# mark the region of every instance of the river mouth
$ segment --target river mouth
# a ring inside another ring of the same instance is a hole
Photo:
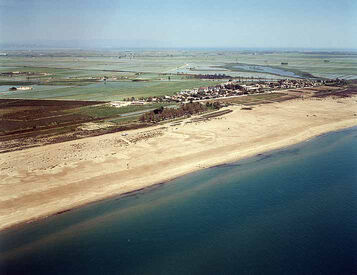
[[[232,64],[228,64],[224,67],[233,71],[248,72],[261,73],[280,76],[286,77],[297,78],[313,78],[314,76],[308,73],[304,72],[294,69],[288,69],[277,67],[271,66],[267,66],[251,64],[238,63],[234,63]]]

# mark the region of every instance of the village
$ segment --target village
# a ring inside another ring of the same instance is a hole
[[[256,94],[260,93],[269,92],[281,89],[293,89],[300,88],[313,87],[321,85],[321,82],[310,80],[285,80],[281,80],[273,82],[260,82],[249,84],[243,84],[240,82],[234,81],[230,81],[211,87],[201,87],[197,89],[187,90],[182,91],[168,99],[178,102],[183,102],[201,100],[205,100],[221,98],[246,95],[251,94]]]
[[[230,80],[224,83],[213,86],[203,87],[183,90],[171,96],[140,98],[141,99],[129,98],[123,100],[133,105],[141,105],[154,102],[174,102],[183,103],[197,101],[202,101],[222,98],[233,97],[256,94],[271,92],[287,89],[295,89],[313,87],[324,85],[326,83],[322,80],[300,79],[285,79],[287,80],[270,81],[268,82],[260,81],[252,83]]]

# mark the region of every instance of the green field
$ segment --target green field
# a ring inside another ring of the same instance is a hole
[[[138,98],[142,97],[157,96],[171,95],[183,89],[188,89],[203,86],[216,85],[222,81],[192,80],[173,80],[171,81],[145,81],[135,82],[129,81],[107,82],[105,85],[103,82],[81,86],[62,87],[56,88],[56,86],[47,86],[44,88],[40,85],[33,86],[33,90],[25,91],[7,92],[10,85],[6,85],[4,92],[0,93],[0,99],[16,98],[31,99],[54,99],[77,100],[99,100],[110,101],[121,100],[125,98],[132,97]]]
[[[13,51],[8,53],[10,55],[0,57],[0,73],[9,72],[19,72],[32,73],[27,75],[0,76],[0,98],[49,99],[82,100],[119,100],[129,97],[138,98],[142,97],[171,95],[183,89],[197,88],[203,86],[212,86],[223,81],[211,81],[188,78],[186,74],[224,74],[234,77],[277,79],[287,78],[278,74],[264,73],[255,71],[233,70],[228,65],[237,63],[278,68],[291,72],[297,72],[302,75],[326,78],[334,78],[357,79],[357,53],[329,52],[316,52],[312,53],[294,52],[255,52],[207,50],[172,50],[150,51],[74,51],[66,50],[62,52],[45,52],[37,51],[26,53]],[[32,91],[24,91],[8,92],[9,87],[22,85],[34,87]],[[108,78],[106,84],[100,79],[104,77]],[[289,63],[284,66],[280,63]]]

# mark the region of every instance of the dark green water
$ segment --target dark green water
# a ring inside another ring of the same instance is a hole
[[[129,197],[105,201],[49,218],[45,220],[0,233],[0,273],[7,274],[301,274],[357,274],[357,127],[319,137],[303,144],[235,163],[194,173]]]

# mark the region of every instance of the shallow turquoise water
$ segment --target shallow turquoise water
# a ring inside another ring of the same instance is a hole
[[[305,143],[238,162],[201,171],[132,195],[125,198],[112,199],[58,215],[45,220],[0,233],[1,273],[10,274],[208,274],[353,274],[357,269],[357,127],[322,136]]]

